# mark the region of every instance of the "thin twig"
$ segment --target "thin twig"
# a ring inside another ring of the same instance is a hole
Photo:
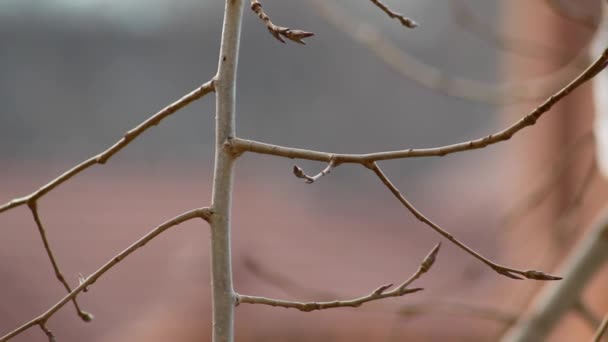
[[[227,142],[235,153],[251,152],[290,158],[295,158],[328,162],[335,158],[336,163],[353,163],[364,164],[377,161],[418,157],[443,156],[454,153],[479,149],[511,139],[517,133],[526,127],[534,125],[542,115],[546,113],[557,103],[576,89],[606,68],[608,64],[608,48],[589,67],[562,89],[550,97],[540,105],[516,122],[501,131],[474,140],[434,148],[410,149],[364,154],[339,154],[293,148],[263,143],[256,141],[237,138],[231,139]]]
[[[383,183],[404,206],[419,220],[427,225],[450,241],[500,274],[515,279],[522,279],[520,276],[530,279],[539,280],[559,280],[562,278],[546,274],[540,271],[532,270],[524,271],[499,265],[486,258],[456,238],[451,234],[433,222],[416,209],[401,193],[382,171],[375,162],[365,166],[372,170],[380,179]]]
[[[72,291],[70,287],[62,273],[56,261],[49,243],[47,238],[45,230],[38,213],[37,205],[36,201],[28,202],[28,206],[33,216],[33,218],[36,224],[46,252],[51,263],[56,277],[61,282],[68,293]],[[72,300],[78,315],[83,321],[88,322],[92,320],[93,316],[92,314],[82,310],[81,310],[75,296]]]
[[[104,265],[81,282],[81,283],[62,299],[42,314],[9,333],[0,338],[0,342],[5,342],[34,326],[38,325],[46,332],[45,324],[54,314],[68,302],[74,299],[80,293],[93,284],[105,273],[119,263],[128,256],[145,245],[160,234],[172,227],[195,218],[201,218],[208,222],[211,220],[213,213],[211,208],[199,208],[184,213],[158,226],[108,261]]]
[[[39,324],[40,327],[48,338],[49,340],[49,342],[55,342],[56,340],[55,336],[54,335],[51,330],[48,329],[45,324]]]
[[[337,165],[334,159],[333,159],[328,163],[327,167],[320,172],[316,175],[314,176],[310,176],[306,174],[303,170],[303,169],[296,165],[294,165],[293,170],[294,175],[298,178],[300,178],[305,179],[307,184],[311,184],[313,183],[318,179],[325,175],[330,173],[333,168]]]
[[[418,26],[418,24],[413,20],[399,13],[397,13],[392,10],[387,6],[378,0],[370,0],[373,4],[379,8],[384,12],[391,18],[396,19],[400,22],[402,26],[409,28],[414,28]]]
[[[339,300],[323,302],[300,302],[274,299],[263,297],[237,294],[237,305],[241,303],[254,304],[262,304],[276,307],[293,308],[306,312],[341,307],[358,307],[365,303],[391,297],[398,297],[423,290],[422,288],[409,288],[407,287],[423,274],[429,271],[434,263],[441,244],[439,243],[434,247],[424,259],[417,270],[412,276],[397,287],[392,290],[387,292],[389,288],[393,287],[393,284],[382,285],[369,294],[365,296],[349,300]]]
[[[297,30],[286,27],[278,26],[273,23],[270,18],[265,12],[262,7],[261,3],[257,0],[251,0],[250,8],[260,19],[264,23],[271,35],[281,42],[285,44],[283,37],[300,44],[305,45],[304,39],[310,37],[314,35],[314,33],[301,30]]]
[[[604,318],[594,335],[592,342],[600,342],[602,338],[608,329],[608,313],[607,313]]]
[[[83,171],[96,164],[105,164],[111,157],[129,144],[148,129],[157,125],[164,119],[196,100],[201,98],[207,94],[214,91],[214,80],[211,80],[169,105],[126,133],[122,138],[113,145],[101,153],[82,162],[27,196],[13,199],[0,207],[0,213],[25,204],[37,200],[61,184]]]
[[[404,316],[441,313],[445,314],[464,315],[502,322],[509,326],[517,321],[519,314],[517,313],[493,307],[461,301],[456,301],[448,299],[423,301],[412,304],[407,304],[400,307],[397,312],[398,315]],[[268,284],[275,286],[287,294],[293,296],[299,296],[304,295],[325,298],[332,298],[338,296],[334,292],[306,287],[286,276],[273,270],[266,268],[251,256],[246,256],[244,262],[246,269],[261,280]],[[382,308],[377,312],[388,313],[388,308]]]

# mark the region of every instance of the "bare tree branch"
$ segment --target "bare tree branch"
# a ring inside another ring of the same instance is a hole
[[[272,35],[278,40],[283,43],[285,43],[283,37],[300,44],[305,45],[304,39],[310,37],[314,35],[314,33],[300,30],[291,29],[287,27],[278,26],[272,23],[271,19],[269,17],[265,12],[262,7],[261,3],[257,0],[251,0],[250,8],[260,19],[264,23],[271,35]]]
[[[443,156],[454,153],[484,148],[488,146],[508,140],[524,128],[534,125],[541,116],[546,113],[557,103],[573,91],[605,69],[608,64],[608,49],[606,49],[597,60],[592,63],[589,67],[562,89],[553,95],[529,113],[519,120],[503,130],[478,139],[434,148],[411,149],[363,154],[338,154],[300,149],[268,144],[255,141],[237,138],[231,139],[225,143],[236,153],[251,152],[290,158],[295,158],[328,162],[333,159],[338,163],[353,163],[364,164],[377,161],[417,157]]]
[[[438,299],[434,298],[431,300],[424,300],[411,304],[407,304],[400,307],[397,312],[397,315],[406,317],[427,314],[442,314],[465,315],[475,318],[487,319],[504,323],[508,326],[513,324],[518,320],[519,313],[513,312],[498,308],[463,301],[459,301],[448,299]],[[304,286],[290,278],[284,275],[265,267],[252,257],[246,256],[244,262],[247,270],[263,281],[278,288],[284,292],[292,296],[299,296],[304,294],[310,296],[315,296],[323,298],[332,298],[338,296],[336,293],[325,290],[309,288]],[[378,312],[386,313],[389,308],[381,308]]]
[[[425,273],[429,271],[436,259],[441,243],[436,245],[424,259],[415,273],[408,279],[397,287],[392,290],[387,292],[387,290],[393,286],[393,284],[382,285],[369,294],[365,296],[349,300],[339,300],[324,302],[300,302],[274,299],[263,297],[237,294],[237,305],[241,303],[254,304],[262,304],[276,307],[293,308],[306,312],[341,307],[358,307],[365,303],[391,297],[398,297],[423,290],[422,288],[408,288],[408,286]]]
[[[399,13],[397,13],[392,10],[387,6],[378,0],[370,0],[373,4],[379,8],[388,15],[391,19],[396,19],[400,22],[402,26],[409,28],[414,28],[418,26],[418,24],[413,20]]]
[[[45,230],[39,216],[36,201],[28,202],[28,206],[33,216],[33,218],[37,226],[46,252],[51,263],[56,277],[61,282],[68,293],[72,291],[70,287],[62,273],[56,261],[51,248],[47,239]],[[72,300],[78,315],[83,321],[88,322],[92,320],[93,316],[92,314],[82,310],[81,309],[75,297]]]
[[[38,325],[47,335],[50,339],[54,337],[46,327],[46,321],[51,317],[68,302],[73,300],[80,293],[93,284],[105,273],[119,263],[128,256],[168,229],[189,220],[196,218],[201,218],[209,223],[213,215],[212,209],[208,208],[199,208],[184,213],[158,226],[108,261],[100,268],[85,279],[81,283],[62,299],[42,314],[9,333],[0,338],[0,342],[5,342],[34,326]]]
[[[61,184],[83,171],[96,164],[105,164],[111,157],[129,144],[148,129],[157,125],[164,119],[196,100],[215,90],[214,85],[214,80],[211,80],[169,105],[126,133],[123,137],[113,145],[101,153],[82,162],[29,195],[14,199],[5,204],[0,207],[0,213],[8,210],[37,200]]]

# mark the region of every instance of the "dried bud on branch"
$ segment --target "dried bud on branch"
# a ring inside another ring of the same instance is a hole
[[[286,27],[278,26],[272,23],[269,17],[264,11],[261,4],[258,0],[251,0],[251,8],[254,13],[263,21],[267,28],[270,33],[278,40],[283,43],[285,43],[283,37],[300,44],[306,45],[303,39],[310,37],[314,35],[314,33],[301,30],[293,29]]]

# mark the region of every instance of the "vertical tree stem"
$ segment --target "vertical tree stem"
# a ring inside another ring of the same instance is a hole
[[[231,251],[230,234],[231,200],[233,181],[233,170],[235,158],[225,145],[226,140],[235,136],[235,114],[236,80],[237,67],[243,6],[243,0],[226,0],[218,69],[215,81],[216,97],[216,132],[215,163],[212,200],[211,239],[211,252],[213,315],[213,342],[226,342],[233,341],[233,336],[235,296],[232,283]]]

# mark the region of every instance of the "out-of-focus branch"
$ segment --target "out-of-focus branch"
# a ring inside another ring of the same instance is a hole
[[[409,28],[414,28],[418,26],[418,24],[413,20],[403,15],[392,10],[387,6],[378,0],[370,0],[373,4],[379,8],[384,12],[391,18],[396,19],[400,22],[402,26]]]
[[[210,208],[199,208],[184,213],[158,226],[127,248],[115,256],[100,268],[85,279],[65,297],[42,314],[9,333],[0,338],[0,342],[5,342],[34,326],[39,326],[52,341],[54,337],[50,330],[47,329],[46,324],[51,317],[68,302],[73,300],[79,293],[84,291],[93,284],[104,274],[134,252],[144,246],[153,239],[170,228],[195,218],[200,218],[208,222],[210,221],[213,213]]]
[[[562,99],[603,70],[608,64],[608,49],[606,49],[600,57],[576,78],[561,90],[552,96],[521,119],[505,129],[501,131],[476,140],[436,148],[418,149],[411,149],[358,155],[354,154],[337,154],[299,149],[267,144],[255,141],[236,138],[230,139],[225,143],[236,156],[244,152],[252,152],[289,158],[295,158],[331,162],[335,164],[346,163],[357,163],[372,169],[382,181],[400,201],[413,215],[453,243],[491,268],[498,273],[516,279],[521,279],[520,275],[528,279],[545,280],[557,280],[561,277],[552,276],[536,270],[525,271],[507,267],[494,263],[455,238],[449,233],[434,223],[416,210],[382,172],[377,166],[376,161],[382,160],[429,156],[443,156],[448,154],[481,148],[510,139],[515,134],[524,128],[535,124],[538,119]]]
[[[476,318],[487,319],[492,320],[510,325],[516,321],[519,315],[517,313],[493,307],[448,299],[443,299],[439,300],[435,298],[431,300],[424,300],[411,304],[407,304],[400,307],[397,312],[398,315],[406,317],[427,314],[445,314],[464,315]],[[278,288],[284,292],[292,296],[299,296],[303,295],[314,296],[325,298],[332,298],[338,296],[336,293],[323,289],[315,289],[304,286],[292,279],[284,275],[266,268],[252,257],[246,257],[244,261],[247,270],[264,282]],[[377,310],[377,312],[387,313],[389,309],[382,307]]]
[[[518,319],[519,314],[489,306],[472,303],[465,301],[444,300],[440,301],[436,300],[431,300],[418,303],[403,305],[397,312],[399,315],[407,317],[428,314],[435,314],[440,313],[451,314],[460,316],[463,315],[496,321],[509,325],[514,324]]]
[[[392,284],[382,285],[369,294],[365,296],[349,300],[337,300],[325,302],[300,302],[274,299],[263,297],[237,294],[237,305],[241,303],[254,304],[260,304],[278,307],[299,309],[298,310],[306,312],[341,307],[358,307],[368,302],[391,297],[399,297],[411,293],[417,292],[422,290],[422,288],[408,288],[412,283],[422,275],[430,270],[436,259],[440,246],[439,242],[430,252],[421,263],[418,269],[412,276],[397,287],[390,291],[386,291],[394,285]]]
[[[592,342],[600,342],[602,338],[608,329],[608,313],[607,313],[604,318],[597,330],[593,338]]]
[[[8,210],[37,200],[55,188],[76,175],[94,165],[99,164],[104,164],[115,154],[128,145],[140,135],[150,128],[156,126],[164,119],[196,100],[201,98],[207,94],[214,91],[214,81],[211,80],[169,105],[126,133],[122,138],[113,145],[101,153],[82,162],[29,195],[14,199],[5,204],[0,207],[0,213]]]
[[[548,174],[543,179],[538,182],[534,182],[537,186],[531,192],[527,194],[508,210],[501,219],[505,228],[511,227],[524,217],[526,213],[531,212],[547,198],[556,187],[556,184],[562,181],[563,177],[566,173],[567,168],[572,165],[572,159],[579,155],[578,151],[594,141],[594,136],[591,130],[576,139],[570,144],[564,148],[563,152],[553,161],[547,163],[546,169]]]
[[[65,279],[56,261],[53,253],[46,236],[46,232],[42,223],[39,216],[36,202],[29,202],[28,205],[38,229],[40,235],[46,252],[49,259],[52,265],[56,278],[61,282],[68,293],[72,292],[71,288]],[[93,315],[89,313],[82,310],[81,309],[75,297],[72,300],[73,303],[78,315],[83,321],[88,322],[93,319]]]
[[[512,37],[502,32],[498,31],[492,26],[483,21],[474,14],[469,6],[467,6],[463,0],[453,0],[449,2],[453,15],[456,24],[485,41],[503,50],[512,52],[522,56],[527,56],[531,58],[538,59],[555,58],[555,56],[571,54],[571,52],[563,47],[549,46],[543,42],[533,41],[518,37]],[[573,69],[571,72],[579,72],[587,66],[588,62],[588,54],[587,49],[582,49],[578,55],[568,61],[564,66]]]
[[[262,7],[261,3],[257,0],[251,0],[250,8],[260,19],[264,23],[271,35],[281,42],[285,44],[283,37],[300,44],[306,45],[303,39],[310,37],[314,35],[314,33],[300,30],[291,29],[287,27],[278,26],[273,23],[270,18],[265,12]]]
[[[423,86],[447,95],[476,102],[503,105],[519,101],[539,99],[546,96],[557,89],[559,85],[574,77],[581,68],[579,66],[581,59],[577,58],[559,70],[543,78],[512,83],[500,84],[494,84],[451,75],[436,67],[425,63],[402,50],[362,18],[355,18],[351,16],[343,9],[326,0],[310,0],[321,16],[349,37],[365,47],[378,58],[403,76]]]
[[[532,307],[531,312],[509,331],[502,341],[508,342],[541,341],[551,330],[563,315],[573,308],[580,299],[583,291],[591,278],[608,261],[608,209],[607,207],[580,242],[575,246],[573,254],[566,260],[562,267],[563,280],[544,289],[538,296]]]
[[[294,165],[293,170],[294,175],[298,178],[306,179],[306,183],[311,184],[315,182],[318,179],[325,175],[329,174],[333,168],[337,165],[333,159],[328,163],[327,167],[317,174],[313,176],[310,176],[306,174],[303,170],[303,169],[296,165]]]

